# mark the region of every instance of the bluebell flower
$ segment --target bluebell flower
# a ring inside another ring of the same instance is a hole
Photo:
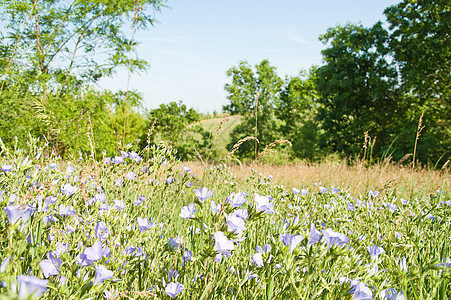
[[[61,187],[61,191],[63,195],[68,196],[69,196],[77,192],[78,188],[76,186],[72,186],[72,185],[68,183]]]
[[[48,253],[47,256],[48,259],[42,260],[39,264],[42,270],[44,277],[47,278],[53,275],[58,275],[59,273],[59,269],[62,264],[62,262],[61,258],[55,256],[51,253]]]
[[[214,233],[213,237],[215,241],[214,250],[219,252],[223,254],[229,254],[232,249],[233,251],[235,246],[232,241],[227,238],[223,232],[219,231],[218,231]]]
[[[112,271],[108,270],[104,265],[96,265],[95,270],[95,274],[94,285],[100,284],[101,283],[106,280],[111,279],[113,276],[114,275]]]
[[[231,214],[234,215],[239,218],[240,218],[245,221],[248,217],[248,213],[247,209],[238,209],[236,210]]]
[[[60,204],[59,207],[59,212],[61,216],[73,216],[77,213],[76,212],[72,206],[67,206],[63,204]]]
[[[19,294],[18,292],[19,299],[29,299],[30,295],[33,298],[38,298],[44,294],[47,290],[48,280],[40,279],[34,276],[20,275],[16,278],[19,286]]]
[[[192,259],[193,254],[190,250],[186,250],[183,255],[183,259],[186,263],[186,261],[191,261]]]
[[[331,228],[327,228],[329,229],[322,230],[323,236],[326,243],[329,249],[334,246],[334,245],[338,247],[344,245],[350,241],[350,240],[345,234],[334,232]]]
[[[11,256],[7,256],[9,257],[6,257],[3,261],[0,266],[0,273],[4,272],[9,264],[9,263]]]
[[[267,196],[260,196],[260,195],[256,193],[255,196],[254,200],[255,202],[257,212],[262,212],[270,214],[274,214],[274,206],[272,202],[271,204],[269,197]]]
[[[8,221],[11,224],[15,224],[20,218],[24,222],[25,222],[34,214],[35,210],[34,208],[29,205],[12,205],[8,206],[5,206],[4,209],[7,213]]]
[[[165,288],[165,294],[172,298],[174,298],[178,295],[183,292],[184,287],[183,284],[175,282],[171,282],[167,284]]]
[[[280,239],[284,245],[289,247],[289,252],[292,252],[296,247],[304,238],[302,235],[292,235],[288,233],[286,233],[280,235]]]
[[[221,203],[220,203],[216,205],[217,204],[213,201],[211,201],[211,210],[212,214],[215,214],[220,212],[221,210]]]
[[[143,232],[151,228],[155,227],[155,224],[151,222],[150,222],[148,218],[143,218],[139,217],[138,216],[137,221],[139,227],[139,231],[142,232]]]
[[[136,173],[131,171],[129,171],[128,173],[127,171],[126,178],[130,180],[135,180],[136,178]]]
[[[232,193],[227,199],[227,200],[231,205],[231,207],[239,207],[243,205],[247,200],[245,198],[246,193],[242,192],[240,193],[236,193],[238,194]]]
[[[135,201],[134,204],[137,206],[141,205],[146,198],[144,195],[140,195]]]
[[[406,300],[406,298],[403,293],[402,291],[397,292],[396,289],[392,288],[390,288],[380,292],[379,294],[382,299],[383,300]]]
[[[186,219],[193,218],[194,213],[197,211],[197,210],[194,203],[191,203],[186,206],[182,207],[181,211],[179,215],[182,218]]]
[[[314,223],[311,224],[311,225],[308,242],[308,246],[310,246],[320,241],[321,235],[320,231],[317,230]]]
[[[1,171],[5,172],[5,173],[10,171],[12,170],[14,166],[13,165],[3,164],[1,168]]]
[[[201,202],[203,202],[208,199],[212,196],[214,192],[213,190],[209,190],[205,187],[204,187],[199,190],[195,189],[194,188],[194,192],[196,196],[199,200]]]
[[[119,156],[115,156],[112,161],[114,164],[119,164],[124,162],[124,161],[123,157]]]
[[[367,249],[370,255],[372,260],[377,259],[377,257],[381,254],[385,252],[386,251],[382,248],[375,245],[373,246],[368,246]]]
[[[373,295],[371,289],[363,283],[359,281],[356,284],[353,288],[354,288],[353,299],[358,300],[371,300],[373,299]]]
[[[246,229],[244,220],[240,218],[233,214],[229,214],[231,215],[226,216],[226,221],[228,226],[228,230],[237,234],[237,235],[241,235],[244,230]]]

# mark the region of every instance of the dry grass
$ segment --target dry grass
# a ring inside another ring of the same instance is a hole
[[[317,191],[318,187],[314,185],[320,181],[324,187],[334,186],[338,188],[349,189],[352,195],[357,195],[361,193],[365,193],[369,190],[378,190],[382,192],[387,192],[394,191],[397,196],[401,198],[409,198],[416,195],[423,196],[433,193],[437,190],[450,191],[451,181],[451,173],[447,170],[429,170],[422,168],[416,168],[414,171],[410,168],[390,164],[365,167],[363,163],[352,166],[350,166],[345,163],[324,162],[315,164],[301,163],[281,166],[279,165],[257,164],[238,166],[240,165],[231,165],[231,172],[239,178],[243,179],[251,175],[253,169],[263,176],[273,175],[272,184],[277,185],[283,184],[286,190],[293,188],[308,188],[312,191]],[[203,174],[203,165],[199,162],[187,162],[184,164],[190,166],[195,173],[199,175]]]

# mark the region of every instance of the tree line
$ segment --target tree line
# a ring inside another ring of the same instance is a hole
[[[322,52],[323,64],[302,71],[296,76],[280,77],[269,61],[265,59],[253,67],[244,60],[227,71],[230,80],[225,86],[229,103],[223,107],[224,112],[242,115],[242,122],[232,131],[230,149],[237,140],[253,135],[259,142],[245,142],[235,154],[243,159],[252,159],[269,144],[279,139],[290,140],[293,146],[280,146],[283,153],[291,159],[317,160],[331,153],[346,157],[354,156],[369,157],[374,160],[391,159],[398,161],[415,152],[417,159],[424,163],[443,165],[451,157],[451,102],[450,98],[451,42],[451,9],[448,0],[405,0],[384,10],[386,23],[379,22],[369,27],[350,23],[333,27],[318,38],[327,46]],[[6,145],[25,144],[27,136],[40,137],[62,156],[76,155],[94,150],[97,156],[116,154],[127,146],[139,149],[165,141],[177,150],[181,159],[193,159],[199,155],[211,155],[212,135],[197,124],[202,115],[180,102],[163,103],[158,109],[146,110],[142,104],[142,95],[137,91],[114,92],[93,88],[102,77],[112,76],[122,66],[135,73],[146,70],[149,64],[138,57],[138,42],[133,39],[134,31],[152,26],[156,15],[166,4],[158,0],[141,0],[133,2],[105,1],[14,0],[1,2],[0,7],[0,115],[0,136]]]

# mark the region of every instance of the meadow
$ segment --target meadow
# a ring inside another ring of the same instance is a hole
[[[33,139],[25,149],[2,150],[0,157],[1,248],[0,261],[0,299],[103,299],[288,299],[447,299],[451,296],[450,281],[451,269],[449,232],[450,228],[451,198],[449,193],[450,175],[448,170],[410,169],[392,165],[365,167],[331,163],[278,166],[217,164],[205,166],[180,162],[170,148],[152,146],[139,153],[128,150],[96,162],[88,154],[63,160]]]

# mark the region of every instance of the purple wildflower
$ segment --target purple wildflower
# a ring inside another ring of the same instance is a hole
[[[181,211],[179,215],[182,218],[186,219],[193,218],[194,213],[197,211],[197,210],[194,203],[191,203],[187,206],[182,207]]]
[[[106,280],[111,279],[113,276],[113,272],[109,270],[104,266],[103,265],[99,265],[95,267],[95,274],[94,285],[100,284],[101,283]]]
[[[274,214],[274,207],[273,203],[270,202],[270,198],[267,196],[260,196],[259,194],[255,194],[255,199],[254,199],[256,207],[257,212],[262,212],[270,214]]]
[[[47,278],[51,276],[52,275],[58,275],[59,273],[59,269],[62,263],[62,262],[61,258],[55,256],[51,253],[48,253],[47,256],[48,259],[42,260],[39,264],[42,270],[44,277]]]
[[[95,232],[96,236],[99,240],[103,242],[104,241],[108,238],[109,232],[106,223],[102,221],[102,222],[97,223],[95,226]]]
[[[181,283],[171,282],[167,284],[165,288],[165,294],[172,298],[174,298],[179,294],[183,292],[184,287]]]
[[[242,192],[240,193],[236,193],[238,194],[232,193],[227,199],[228,201],[231,205],[231,207],[239,207],[243,205],[247,200],[245,198],[246,193]]]
[[[32,296],[36,298],[37,298],[43,295],[47,290],[47,288],[48,280],[46,280],[40,279],[34,276],[20,275],[17,277],[17,281],[19,285],[19,299],[26,299]]]
[[[284,245],[289,247],[289,251],[292,252],[296,247],[304,238],[302,235],[292,235],[288,233],[284,234],[282,234],[280,235],[280,239],[283,243]]]
[[[72,186],[72,185],[68,183],[61,187],[61,190],[62,194],[66,196],[70,196],[76,192],[77,192],[78,188],[76,186]]]
[[[327,228],[329,229],[322,230],[323,236],[325,241],[328,246],[328,250],[329,249],[335,245],[336,246],[341,246],[347,243],[350,239],[344,234],[335,232],[331,228]]]
[[[211,197],[213,194],[214,193],[213,190],[209,190],[205,187],[204,187],[199,190],[195,189],[194,190],[196,196],[199,200],[199,201],[203,202]]]

